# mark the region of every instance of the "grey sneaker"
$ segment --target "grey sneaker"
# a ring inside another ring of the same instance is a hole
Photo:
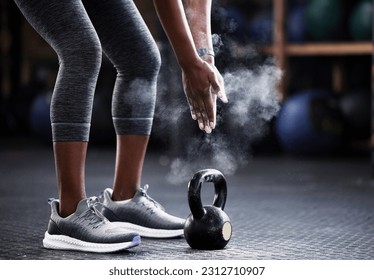
[[[144,188],[140,188],[132,199],[128,201],[112,201],[112,189],[109,188],[105,189],[103,194],[104,198],[102,212],[104,216],[112,222],[120,222],[127,228],[138,232],[142,237],[159,238],[171,238],[181,236],[183,235],[185,220],[171,215],[165,212],[164,208],[147,194],[148,185],[145,185]]]
[[[55,199],[51,201],[51,214],[47,231],[43,240],[43,247],[51,249],[70,250],[74,250],[90,252],[105,253],[118,251],[130,248],[140,244],[140,236],[136,233],[130,231],[109,222],[100,212],[97,208],[98,200],[95,196],[79,201],[76,212],[63,219],[58,213],[58,207],[59,201]]]

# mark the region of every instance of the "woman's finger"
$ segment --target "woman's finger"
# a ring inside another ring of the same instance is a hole
[[[212,71],[209,76],[209,80],[211,84],[212,89],[212,93],[216,94],[221,100],[222,102],[227,103],[228,101],[226,94],[224,85],[224,81],[222,77],[219,72],[215,71]]]

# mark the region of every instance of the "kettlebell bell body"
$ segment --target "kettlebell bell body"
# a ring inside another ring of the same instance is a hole
[[[227,244],[231,238],[232,232],[232,226],[229,218],[225,212],[223,211],[225,206],[227,194],[227,186],[225,178],[220,171],[213,169],[206,169],[197,172],[189,183],[188,188],[188,201],[191,211],[191,213],[185,222],[184,231],[185,238],[190,247],[195,249],[210,250],[214,250],[223,249]],[[203,206],[201,200],[201,187],[204,182],[211,182],[214,184],[215,194],[213,201],[213,205]]]

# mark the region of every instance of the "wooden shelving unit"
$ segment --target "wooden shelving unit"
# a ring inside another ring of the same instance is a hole
[[[334,55],[338,56],[345,55],[370,55],[374,51],[372,42],[341,42],[339,43],[319,43],[297,44],[286,44],[283,49],[283,56],[308,56],[312,55],[321,56],[326,55],[330,56]],[[265,53],[277,53],[277,46],[269,46],[261,49]]]
[[[373,42],[340,42],[312,43],[298,44],[288,43],[286,39],[287,35],[285,29],[287,10],[287,0],[273,0],[274,25],[273,44],[270,46],[266,46],[260,49],[264,53],[274,55],[274,56],[279,67],[285,72],[279,88],[280,98],[283,99],[287,96],[287,74],[288,58],[295,56],[339,56],[372,55],[374,52]],[[332,80],[333,86],[338,92],[341,87],[340,82],[342,79],[342,71],[340,64],[333,65],[333,82]]]

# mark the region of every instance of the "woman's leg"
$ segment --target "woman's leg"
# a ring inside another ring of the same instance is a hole
[[[111,221],[116,221],[137,232],[142,236],[157,238],[165,238],[183,235],[184,220],[168,214],[158,203],[147,194],[148,185],[141,188],[141,181],[142,169],[148,141],[152,126],[155,105],[157,78],[161,62],[158,49],[152,37],[132,0],[105,1],[101,0],[85,0],[84,4],[99,36],[104,51],[116,68],[118,73],[114,89],[112,108],[113,121],[117,136],[117,151],[113,190],[109,188],[104,191],[103,214]]]
[[[51,46],[57,53],[59,61],[59,70],[51,103],[51,118],[57,180],[60,201],[59,206],[60,215],[66,216],[74,212],[79,201],[85,197],[85,162],[90,126],[93,98],[97,79],[101,63],[102,49],[94,28],[81,2],[74,0],[15,0],[25,17],[34,28]]]
[[[86,197],[85,186],[85,162],[88,142],[53,142],[56,173],[59,196],[59,213],[61,217],[66,217],[76,211],[77,203]]]
[[[149,137],[142,135],[117,135],[117,142],[116,161],[115,170],[112,199],[115,201],[119,201],[132,198],[141,184],[142,170]]]
[[[132,198],[141,184],[142,169],[153,119],[156,96],[156,89],[157,77],[160,66],[160,55],[157,47],[147,27],[132,0],[111,1],[93,0],[88,0],[83,2],[99,36],[104,52],[116,68],[118,72],[113,94],[112,109],[113,121],[117,136],[117,150],[113,189],[113,200],[121,200]]]

